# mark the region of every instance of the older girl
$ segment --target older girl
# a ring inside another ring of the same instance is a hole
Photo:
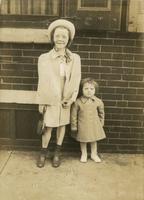
[[[44,113],[44,119],[45,131],[42,137],[42,146],[39,158],[37,164],[38,167],[44,167],[46,158],[46,153],[49,142],[51,137],[52,130],[55,126],[57,129],[57,137],[56,146],[52,162],[52,167],[57,167],[61,164],[60,155],[60,151],[63,141],[65,134],[65,125],[69,124],[70,120],[70,109],[71,105],[75,100],[78,93],[81,76],[81,64],[79,55],[71,52],[68,48],[74,37],[75,33],[75,29],[74,25],[70,22],[64,19],[60,19],[51,23],[48,29],[48,33],[49,39],[54,48],[47,53],[45,53],[40,56],[38,62],[38,75],[39,79],[38,84],[38,97],[39,109],[40,113]]]

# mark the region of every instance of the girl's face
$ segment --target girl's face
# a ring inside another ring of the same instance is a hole
[[[69,39],[69,34],[68,30],[62,27],[59,27],[55,29],[53,39],[56,49],[61,50],[59,49],[63,49],[67,46]]]
[[[82,92],[83,90],[83,95],[88,98],[92,97],[93,95],[94,97],[95,92],[95,88],[93,84],[89,83],[85,83],[83,86]]]

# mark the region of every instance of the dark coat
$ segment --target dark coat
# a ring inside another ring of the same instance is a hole
[[[77,133],[76,140],[82,142],[93,142],[99,140],[100,140],[106,137],[105,134],[103,127],[104,125],[104,115],[105,117],[104,109],[104,105],[102,101],[98,98],[94,96],[95,97],[87,99],[89,98],[82,97],[78,98],[74,104],[73,105],[71,111],[71,129],[73,130],[77,130]]]

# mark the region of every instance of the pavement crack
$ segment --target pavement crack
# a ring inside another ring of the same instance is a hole
[[[0,174],[1,176],[7,164],[10,159],[13,152],[14,151],[11,151],[7,159],[4,164],[0,170]]]

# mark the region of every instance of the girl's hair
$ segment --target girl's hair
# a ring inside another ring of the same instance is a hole
[[[93,78],[87,77],[89,78],[85,78],[81,80],[81,82],[79,90],[78,97],[82,96],[83,94],[82,90],[85,83],[89,83],[93,85],[94,85],[96,93],[97,92],[98,92],[99,85],[98,84]]]
[[[69,29],[65,28],[67,27],[61,26],[59,26],[54,29],[53,30],[51,33],[51,38],[50,38],[52,42],[51,43],[53,47],[54,45],[54,33],[57,28],[62,28],[67,30],[68,31],[69,37],[68,44],[67,42],[67,46],[68,48],[71,44],[72,40],[70,38],[70,33]]]
[[[97,82],[92,78],[88,77],[89,78],[82,79],[81,84],[82,89],[84,85],[84,84],[88,83],[93,85],[95,88],[97,90],[99,86]]]

